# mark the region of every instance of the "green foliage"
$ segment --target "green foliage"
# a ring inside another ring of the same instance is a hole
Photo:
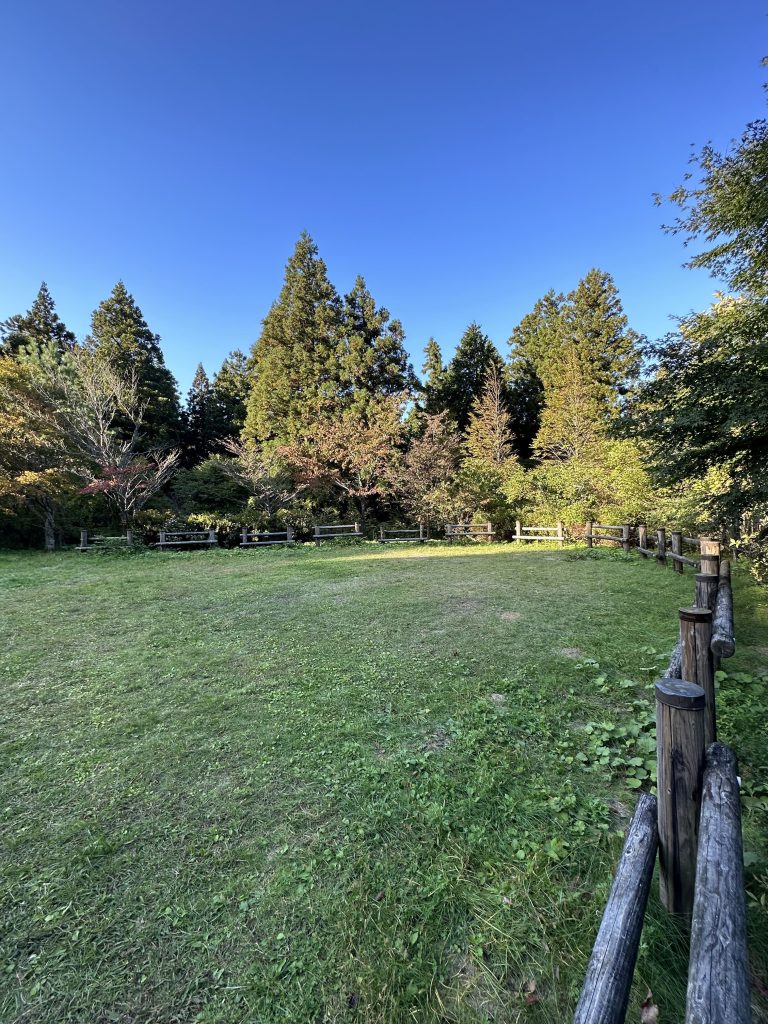
[[[290,443],[324,411],[332,412],[337,408],[342,379],[341,353],[339,344],[342,318],[342,305],[337,292],[328,278],[326,266],[310,236],[305,231],[299,239],[293,254],[286,265],[284,283],[279,296],[264,320],[261,334],[251,351],[252,385],[243,435],[245,439],[278,444]]]
[[[446,410],[446,401],[444,393],[446,378],[446,368],[443,362],[442,354],[439,344],[434,338],[430,337],[425,350],[425,358],[422,370],[424,380],[421,390],[420,406],[424,413],[429,416],[436,415]]]
[[[143,408],[142,443],[144,450],[173,446],[180,443],[182,436],[182,420],[176,381],[165,365],[159,337],[150,330],[134,298],[120,281],[115,285],[110,296],[99,305],[92,315],[91,332],[85,343],[100,361],[110,365],[127,383],[135,377],[139,401]],[[125,435],[129,437],[132,427],[128,421],[121,426]]]
[[[70,348],[75,344],[75,334],[68,330],[55,311],[55,304],[45,282],[42,283],[37,296],[31,308],[26,314],[13,316],[0,324],[0,355],[14,355],[24,348],[36,348],[51,345],[62,352]]]
[[[247,358],[240,350],[233,350],[224,360],[221,367],[213,379],[211,390],[211,400],[208,414],[212,438],[219,444],[228,438],[239,438],[245,424],[247,403],[251,384]]]
[[[446,370],[442,392],[442,400],[445,408],[460,430],[464,430],[468,424],[473,404],[482,394],[488,374],[493,367],[503,380],[504,368],[502,359],[490,338],[483,333],[479,325],[473,322],[468,326],[461,339],[454,355]]]
[[[247,503],[248,491],[245,485],[232,477],[221,457],[211,456],[196,466],[188,469],[182,469],[174,479],[172,487],[173,496],[182,514],[187,515],[204,510],[209,512],[232,513],[244,508]]]

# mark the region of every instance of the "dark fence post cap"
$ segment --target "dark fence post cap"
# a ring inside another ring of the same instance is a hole
[[[697,573],[695,576],[695,580],[698,582],[703,581],[719,581],[719,575],[711,573]]]
[[[689,607],[679,609],[679,614],[681,621],[698,622],[711,620],[713,612],[707,608]]]
[[[668,706],[689,710],[703,710],[705,706],[705,691],[699,686],[691,682],[679,679],[661,679],[656,682],[655,689],[656,698],[659,702]]]

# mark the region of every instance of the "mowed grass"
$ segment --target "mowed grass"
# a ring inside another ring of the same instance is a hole
[[[597,755],[591,722],[622,728],[648,720],[652,680],[674,645],[678,606],[691,603],[694,581],[633,558],[575,559],[569,551],[492,546],[379,549],[369,545],[252,552],[222,551],[103,556],[0,554],[2,777],[2,884],[0,1021],[9,1022],[272,1024],[565,1021],[574,1008],[634,798],[624,763],[633,751]],[[683,930],[662,911],[653,892],[628,1020],[639,1019],[639,1002],[651,987],[665,1021],[682,1018],[687,952]],[[722,720],[756,794],[767,781],[764,722],[727,680],[721,688]],[[766,613],[745,584],[737,589],[738,669],[753,672],[766,662]],[[763,969],[765,909],[751,908],[758,977]],[[761,810],[746,822],[759,873]]]

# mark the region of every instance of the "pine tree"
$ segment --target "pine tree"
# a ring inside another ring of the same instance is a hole
[[[239,437],[245,423],[247,402],[251,386],[251,378],[246,357],[240,350],[235,350],[226,357],[212,383],[210,412],[212,437],[217,448],[225,439]]]
[[[305,232],[300,236],[293,254],[286,265],[284,283],[279,297],[264,320],[261,335],[252,348],[251,361],[253,384],[249,399],[243,437],[261,442],[289,443],[309,426],[320,413],[331,414],[340,404],[344,352],[340,343],[342,314],[339,296],[328,278],[326,267],[311,237]]]
[[[190,465],[200,462],[207,457],[210,452],[213,440],[212,421],[212,386],[202,363],[199,362],[190,388],[188,392],[184,416],[186,431],[187,460]]]
[[[0,325],[0,355],[15,355],[22,347],[40,347],[51,343],[60,351],[70,350],[76,342],[75,334],[67,328],[55,311],[55,304],[46,285],[43,281],[31,309],[25,314],[12,316]]]
[[[135,300],[121,280],[115,286],[109,298],[103,301],[92,315],[91,334],[86,340],[86,346],[94,351],[98,358],[108,362],[127,379],[135,375],[138,385],[138,396],[144,408],[142,430],[144,448],[165,447],[179,443],[182,435],[182,422],[178,391],[175,379],[164,363],[159,336],[151,332]]]
[[[445,387],[446,383],[446,369],[443,362],[441,349],[438,343],[434,338],[430,336],[425,351],[425,358],[422,368],[422,373],[424,380],[421,390],[422,395],[420,404],[424,412],[430,416],[443,412],[446,407]]]
[[[404,332],[399,320],[391,320],[388,309],[377,306],[362,277],[358,276],[351,292],[345,296],[341,324],[344,352],[342,379],[345,401],[361,410],[373,399],[401,394],[411,389],[416,381],[404,347]]]
[[[465,429],[469,421],[470,411],[474,402],[482,393],[488,373],[493,366],[502,378],[504,373],[504,364],[494,344],[482,331],[479,325],[473,322],[466,330],[447,369],[445,377],[445,398],[446,406],[461,431]]]

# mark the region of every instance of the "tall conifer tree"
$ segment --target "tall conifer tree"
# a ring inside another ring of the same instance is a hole
[[[137,379],[139,399],[144,408],[142,431],[144,446],[149,448],[173,446],[179,443],[182,435],[182,422],[177,384],[172,374],[165,365],[158,335],[151,331],[132,295],[127,290],[121,280],[114,287],[110,296],[99,305],[92,315],[91,332],[85,345],[118,370],[126,379],[134,373]]]
[[[252,348],[251,357],[253,384],[248,402],[243,438],[264,442],[288,443],[293,440],[314,421],[320,412],[331,413],[340,403],[344,354],[340,343],[342,314],[339,296],[328,278],[326,266],[310,236],[305,232],[300,236],[293,254],[286,265],[284,283],[279,296],[264,320],[261,335]]]
[[[12,316],[0,325],[0,354],[14,355],[23,347],[40,347],[52,344],[58,351],[65,351],[72,348],[76,341],[74,333],[68,329],[56,313],[55,304],[46,285],[43,281],[31,309],[25,314]]]
[[[187,458],[190,464],[201,461],[210,454],[214,438],[212,418],[213,405],[212,386],[202,363],[199,363],[190,388],[188,392],[184,416],[186,429],[186,440]]]
[[[211,391],[212,402],[210,411],[213,437],[219,442],[229,438],[239,437],[245,423],[247,402],[251,384],[247,358],[241,351],[235,350],[226,357],[220,369],[213,379]]]
[[[481,396],[489,372],[493,366],[501,378],[504,372],[503,361],[495,346],[488,336],[483,333],[479,325],[473,321],[467,328],[446,371],[445,380],[445,395],[446,407],[461,430],[466,429],[473,403]]]
[[[436,415],[446,410],[446,397],[445,393],[446,381],[446,369],[443,361],[441,349],[438,342],[431,336],[427,343],[422,371],[423,379],[421,405],[424,412],[429,416]]]

